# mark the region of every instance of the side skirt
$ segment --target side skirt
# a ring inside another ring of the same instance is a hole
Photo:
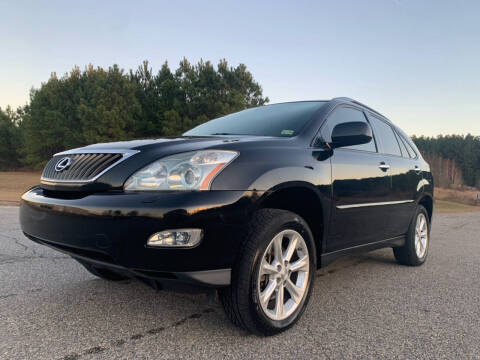
[[[405,235],[393,238],[356,246],[327,253],[321,255],[320,263],[320,267],[323,267],[340,258],[344,256],[366,252],[388,247],[399,247],[404,246],[405,242]]]

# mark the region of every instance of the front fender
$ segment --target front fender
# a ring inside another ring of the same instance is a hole
[[[331,180],[331,166],[330,159],[319,159],[311,150],[303,148],[294,148],[282,149],[278,148],[264,151],[245,151],[231,164],[224,169],[212,183],[212,190],[218,190],[269,191],[279,185],[285,183],[299,181],[308,183],[314,186],[330,186]]]

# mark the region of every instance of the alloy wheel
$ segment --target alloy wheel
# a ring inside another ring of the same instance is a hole
[[[279,233],[272,239],[262,257],[260,267],[258,273],[258,287],[259,301],[262,309],[266,316],[273,320],[283,320],[290,316],[299,306],[306,295],[310,268],[310,264],[308,250],[305,240],[298,232],[288,229]]]
[[[428,225],[427,220],[424,214],[420,213],[417,218],[415,229],[415,249],[417,257],[421,259],[425,256],[428,246]]]

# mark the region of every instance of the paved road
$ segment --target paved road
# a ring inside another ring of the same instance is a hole
[[[365,358],[480,359],[480,213],[438,215],[435,220],[429,259],[425,267],[413,268],[396,265],[390,248],[341,260],[317,272],[314,294],[301,321],[291,330],[271,338],[258,338],[237,329],[227,321],[219,305],[209,305],[203,295],[157,292],[137,282],[111,283],[94,278],[69,257],[32,243],[21,234],[17,220],[18,207],[0,207],[0,359],[131,359],[232,358],[236,359],[271,358]]]

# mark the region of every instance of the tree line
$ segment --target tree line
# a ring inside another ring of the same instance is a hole
[[[209,61],[191,64],[184,58],[173,72],[166,61],[159,71],[154,73],[148,62],[144,61],[136,70],[125,71],[114,65],[106,69],[90,65],[82,70],[78,66],[59,78],[55,73],[37,89],[31,90],[28,104],[15,110],[10,108],[0,109],[0,170],[23,168],[37,169],[42,167],[54,153],[93,143],[177,135],[197,125],[214,118],[247,108],[265,104],[270,100],[263,96],[261,87],[243,64],[233,67],[229,66],[226,60],[221,60],[216,67]],[[450,135],[434,137],[412,137],[422,154],[430,161],[434,173],[442,186],[454,185],[458,182],[471,186],[480,186],[480,137],[469,135]],[[457,168],[462,172],[460,177]]]
[[[412,138],[422,154],[430,164],[435,178],[443,183],[437,182],[438,185],[446,186],[453,185],[464,185],[480,187],[480,136],[469,135],[451,135],[432,137],[427,137],[421,136]],[[460,180],[456,170],[457,166],[461,172]]]
[[[127,72],[115,65],[105,69],[90,65],[83,70],[78,67],[59,78],[54,72],[47,82],[41,84],[40,88],[31,90],[28,104],[14,111],[10,108],[0,111],[0,170],[20,168],[41,168],[54,153],[92,143],[176,135],[208,120],[247,108],[265,104],[270,100],[263,96],[261,87],[243,64],[233,67],[229,66],[226,60],[221,60],[216,67],[209,61],[191,64],[184,58],[173,72],[166,61],[156,74],[146,60],[136,70]]]

